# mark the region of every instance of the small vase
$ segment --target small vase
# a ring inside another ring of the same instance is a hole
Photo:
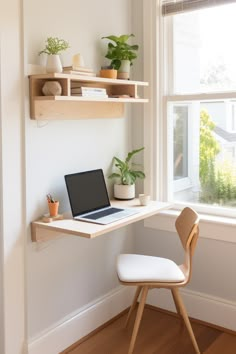
[[[126,79],[126,80],[130,78],[130,61],[128,60],[122,60],[121,63],[120,67],[118,71],[117,78],[120,79]]]
[[[63,70],[60,58],[60,56],[55,54],[56,55],[50,54],[52,55],[48,55],[47,59],[46,70],[49,73],[61,73]]]
[[[130,185],[114,184],[114,195],[115,199],[124,200],[130,200],[135,198],[135,186],[134,184]]]

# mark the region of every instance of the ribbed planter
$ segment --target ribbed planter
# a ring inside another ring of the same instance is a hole
[[[128,60],[122,60],[121,63],[121,65],[118,71],[117,76],[118,79],[129,79],[130,77],[130,61]]]
[[[135,184],[131,185],[114,184],[114,197],[115,199],[124,200],[130,200],[135,198]]]

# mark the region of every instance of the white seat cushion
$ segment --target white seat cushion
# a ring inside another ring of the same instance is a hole
[[[176,263],[171,260],[164,258],[150,256],[130,254],[122,254],[118,256],[117,265],[117,271],[119,279],[124,282],[181,282],[185,280],[185,277],[183,273]]]

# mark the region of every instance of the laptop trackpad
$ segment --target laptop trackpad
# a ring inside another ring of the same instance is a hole
[[[125,209],[117,208],[115,208],[111,207],[111,208],[97,212],[91,213],[93,214],[81,216],[81,218],[84,218],[94,220],[101,219],[99,218],[105,217],[110,215],[115,214],[119,212],[121,212]]]

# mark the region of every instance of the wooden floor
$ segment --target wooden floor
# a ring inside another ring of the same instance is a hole
[[[181,326],[179,319],[172,315],[146,306],[140,327],[135,347],[134,354],[195,354],[195,353],[185,328]],[[85,340],[67,349],[63,354],[127,354],[129,343],[131,337],[133,321],[129,328],[125,330],[124,325],[127,314],[126,313]],[[201,353],[208,354],[236,354],[236,335],[223,332],[218,329],[212,328],[196,322],[191,321],[192,325]]]

